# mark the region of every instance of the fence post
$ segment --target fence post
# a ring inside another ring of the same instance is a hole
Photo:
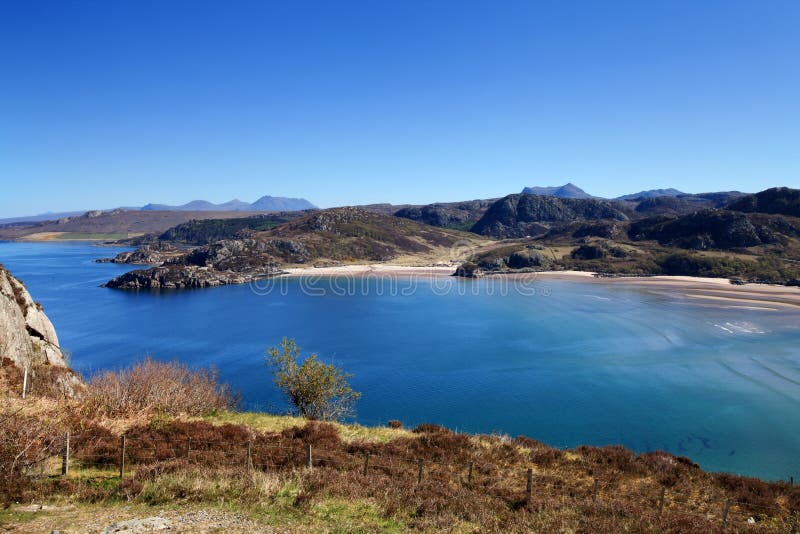
[[[532,468],[528,468],[527,471],[526,497],[526,503],[530,503],[532,499],[533,474]]]
[[[119,468],[120,466],[120,480],[122,480],[124,476],[125,464],[126,437],[124,433],[121,437],[120,446],[120,463]]]
[[[312,451],[311,444],[307,442],[306,453],[306,464],[308,469],[312,469],[313,468],[312,455]]]
[[[28,381],[28,366],[26,365],[24,369],[24,373],[22,389],[22,399],[26,398],[27,385]]]
[[[471,484],[473,479],[473,476],[474,462],[470,462],[469,467],[467,481],[468,479],[468,484]]]
[[[725,505],[723,512],[722,523],[722,528],[725,529],[727,525],[728,517],[731,505],[731,500],[726,500]]]
[[[593,502],[597,501],[598,492],[598,488],[599,484],[598,485],[598,481],[595,477],[593,484],[593,493],[592,498]]]
[[[65,443],[64,454],[62,460],[62,465],[61,474],[64,478],[68,475],[69,467],[70,445],[70,434],[68,430],[65,434]]]
[[[418,484],[421,484],[423,475],[423,460],[419,459],[421,460],[418,460]]]
[[[791,488],[794,484],[794,477],[792,476],[789,477],[790,485]]]
[[[188,437],[187,440],[187,452],[186,454],[187,460],[190,459],[191,449],[191,437]]]
[[[246,458],[246,467],[248,470],[251,469],[252,465],[252,441],[248,441],[247,443]]]
[[[364,476],[367,476],[369,471],[369,467],[370,453],[368,452],[365,454],[363,472]]]
[[[665,502],[665,497],[666,487],[662,485],[659,503],[659,513],[660,515],[663,511],[664,506]]]

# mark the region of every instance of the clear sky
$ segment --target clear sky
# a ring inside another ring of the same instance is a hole
[[[265,194],[304,197],[321,206],[379,202],[414,203],[495,197],[520,191],[523,186],[575,183],[595,195],[612,196],[651,188],[674,187],[690,192],[733,190],[755,191],[776,185],[800,186],[800,4],[797,0],[537,1],[410,1],[176,1],[3,0],[0,7],[0,218],[51,211],[141,205],[148,202],[181,203],[198,198],[219,202],[236,197],[250,202]]]

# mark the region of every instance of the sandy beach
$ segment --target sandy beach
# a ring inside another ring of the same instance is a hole
[[[453,274],[456,268],[455,266],[410,266],[383,264],[370,264],[368,265],[349,265],[325,267],[306,267],[284,268],[286,275],[292,277],[315,276],[437,276],[449,276]]]
[[[626,277],[614,278],[596,277],[595,273],[579,271],[545,271],[545,272],[496,275],[519,279],[534,279],[544,281],[553,280],[637,287],[645,290],[693,300],[700,304],[714,306],[758,310],[775,311],[790,309],[800,309],[800,288],[776,285],[756,284],[732,285],[728,279],[680,276]],[[285,268],[286,276],[292,277],[325,276],[369,276],[380,277],[403,276],[436,277],[449,276],[453,274],[456,266],[414,266],[383,264],[370,264],[368,265],[349,265],[326,267],[303,267]]]

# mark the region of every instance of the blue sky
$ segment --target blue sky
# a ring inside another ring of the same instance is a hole
[[[415,203],[495,197],[521,190],[522,186],[575,183],[593,194],[611,196],[652,188],[674,187],[691,192],[732,189],[754,191],[777,185],[800,187],[800,2],[794,0],[621,2],[573,1],[469,2],[357,1],[64,1],[6,0],[0,6],[0,217],[155,202],[180,203],[199,198],[220,202],[236,197],[251,201],[265,194],[305,197],[321,206],[382,202]]]

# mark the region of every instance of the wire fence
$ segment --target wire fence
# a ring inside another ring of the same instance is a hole
[[[459,484],[488,491],[501,485],[512,490],[522,503],[529,503],[541,495],[576,501],[590,502],[596,506],[610,506],[621,499],[658,513],[669,512],[716,522],[723,528],[733,523],[760,523],[768,520],[786,527],[786,533],[800,534],[800,513],[784,505],[737,501],[718,491],[705,499],[645,480],[635,488],[622,489],[618,480],[604,480],[592,477],[576,478],[540,471],[533,466],[522,470],[517,466],[498,467],[495,463],[472,460],[468,462],[415,458],[413,449],[389,454],[364,450],[332,449],[280,435],[247,440],[206,440],[190,438],[169,438],[150,436],[68,434],[46,438],[55,445],[49,448],[58,454],[44,458],[29,467],[28,475],[40,477],[67,477],[73,469],[95,469],[110,477],[118,477],[120,481],[135,475],[136,470],[171,461],[180,461],[212,468],[223,467],[265,471],[329,469],[359,473],[365,477],[389,477],[405,479],[417,483]],[[591,472],[588,460],[582,459],[586,464],[587,472]]]

